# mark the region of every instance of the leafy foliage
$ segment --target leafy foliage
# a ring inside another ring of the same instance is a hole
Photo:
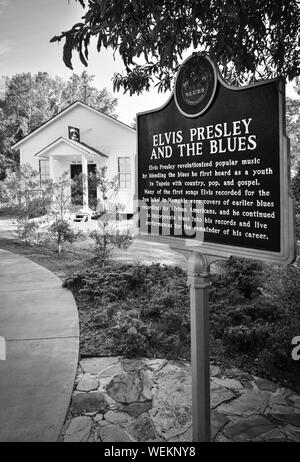
[[[21,209],[19,213],[19,215],[17,219],[17,234],[18,238],[20,241],[24,241],[25,244],[29,244],[35,240],[38,229],[38,223],[30,220],[27,209]]]
[[[51,181],[40,182],[39,172],[35,171],[30,165],[24,164],[14,172],[9,172],[5,180],[0,183],[0,202],[11,207],[17,220],[17,238],[26,243],[32,242],[37,236],[37,232],[39,227],[37,222],[32,220],[46,214],[50,203],[51,191]]]
[[[97,261],[102,264],[105,264],[108,260],[114,248],[123,249],[125,250],[129,248],[133,241],[133,235],[128,231],[124,233],[112,226],[108,221],[101,221],[107,219],[107,213],[105,219],[105,216],[98,220],[98,230],[94,230],[89,234],[90,238],[94,241],[93,249],[95,253]]]
[[[57,218],[48,228],[48,232],[52,238],[53,237],[57,244],[58,253],[61,253],[61,247],[63,243],[72,243],[76,241],[82,234],[73,230],[69,221],[63,219]]]
[[[164,91],[170,89],[174,74],[185,51],[193,47],[195,50],[207,53],[223,68],[223,74],[233,82],[247,81],[254,78],[271,77],[282,74],[291,80],[300,73],[299,44],[299,29],[300,23],[299,4],[298,0],[255,0],[247,2],[242,0],[214,0],[209,2],[204,0],[117,0],[78,0],[87,10],[80,23],[75,24],[71,29],[52,38],[51,42],[64,40],[63,58],[66,66],[72,69],[72,52],[77,51],[83,64],[87,65],[89,49],[91,39],[95,38],[98,52],[103,48],[109,48],[120,53],[125,67],[125,75],[114,74],[114,87],[118,90],[122,88],[131,94],[149,90],[151,82],[156,78],[159,90]]]
[[[231,259],[226,266],[230,268],[231,278],[227,272],[221,275],[214,276],[211,294],[211,330],[212,348],[219,360],[234,360],[235,364],[266,378],[275,378],[285,384],[289,382],[295,385],[299,380],[299,368],[296,362],[291,359],[291,342],[293,337],[299,335],[300,321],[299,301],[300,297],[300,270],[299,261],[288,267],[279,267],[259,264],[255,269],[253,263],[246,260],[236,259]],[[251,282],[251,288],[245,292],[240,282],[237,283],[235,276],[236,271],[250,277]],[[236,292],[231,291],[238,289],[238,298]]]
[[[290,141],[291,167],[292,171],[297,169],[300,165],[300,100],[296,99],[286,98],[286,128]],[[295,89],[299,88],[300,89],[297,85]]]
[[[179,268],[156,265],[147,266],[141,265],[124,265],[110,264],[101,268],[97,267],[91,268],[66,279],[64,285],[73,291],[78,298],[88,300],[81,312],[82,338],[90,352],[101,346],[112,348],[115,354],[123,354],[127,355],[146,354],[152,355],[163,354],[170,356],[175,350],[178,356],[183,358],[188,349],[189,327],[188,292],[183,271]],[[108,327],[99,329],[96,324],[97,316],[105,310],[109,318]]]
[[[96,169],[95,173],[90,173],[89,177],[89,181],[91,186],[97,188],[98,193],[97,202],[97,209],[104,213],[114,211],[118,208],[117,199],[117,195],[119,191],[119,181],[118,174],[110,179],[107,175],[107,166],[103,166]]]
[[[296,174],[293,178],[291,184],[292,193],[295,201],[296,222],[296,237],[299,241],[300,239],[300,160],[298,164],[298,169]]]

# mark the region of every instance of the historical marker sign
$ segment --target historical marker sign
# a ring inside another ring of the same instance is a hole
[[[284,83],[280,80],[271,80],[245,87],[231,87],[223,81],[214,64],[207,57],[196,54],[189,58],[182,66],[177,75],[174,92],[169,100],[162,108],[137,115],[138,127],[137,194],[140,205],[140,231],[145,238],[158,240],[180,248],[197,249],[203,253],[219,256],[235,255],[262,259],[279,263],[288,263],[293,261],[295,253],[293,203],[289,195],[288,140],[285,135],[284,122]]]

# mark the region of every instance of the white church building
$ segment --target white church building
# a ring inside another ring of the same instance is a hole
[[[107,178],[118,176],[119,184],[119,189],[117,201],[125,207],[122,213],[133,214],[133,201],[135,180],[136,131],[129,126],[81,102],[75,102],[16,143],[12,148],[20,151],[20,165],[28,164],[34,169],[39,171],[41,179],[58,179],[63,173],[68,172],[71,180],[82,173],[83,182],[82,209],[88,211],[92,202],[96,203],[98,193],[96,188],[92,189],[87,180],[89,173],[107,165]]]

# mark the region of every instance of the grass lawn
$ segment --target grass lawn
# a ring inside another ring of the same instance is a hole
[[[0,237],[0,248],[18,254],[23,255],[38,264],[45,267],[62,279],[71,274],[75,271],[80,269],[84,269],[92,257],[92,252],[78,250],[74,252],[73,250],[66,250],[60,256],[54,247],[42,245],[25,245],[13,239],[3,238]]]

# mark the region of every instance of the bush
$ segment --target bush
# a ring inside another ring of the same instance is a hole
[[[256,357],[258,352],[266,346],[266,341],[270,335],[268,331],[268,326],[253,326],[249,327],[242,324],[240,325],[228,327],[224,330],[223,341],[225,348],[230,353],[234,352],[239,353],[246,353],[251,356]]]
[[[20,216],[17,220],[17,233],[18,239],[25,242],[26,244],[30,243],[36,238],[36,234],[39,226],[36,222],[32,221],[29,220],[27,216]]]
[[[88,322],[96,326],[99,320],[98,315],[106,311],[108,320],[107,328],[100,331],[105,331],[106,341],[114,345],[114,354],[136,355],[147,354],[185,357],[185,350],[189,350],[189,297],[184,272],[180,268],[155,265],[130,265],[108,264],[103,267],[94,267],[65,279],[64,286],[72,290],[78,298],[87,300],[92,314],[88,318]],[[83,330],[87,327],[84,315],[81,323]],[[95,336],[101,334],[98,329],[94,329]]]
[[[55,221],[48,227],[48,231],[57,244],[58,248],[58,253],[61,253],[62,243],[72,243],[77,240],[82,233],[76,232],[72,229],[71,224],[67,221],[63,219],[55,219]]]
[[[99,230],[95,230],[91,232],[89,236],[94,242],[93,249],[96,255],[97,261],[104,265],[107,262],[114,248],[123,249],[128,249],[133,241],[133,237],[129,231],[125,233],[121,233],[119,230],[115,230],[110,226],[100,221],[99,224]]]

